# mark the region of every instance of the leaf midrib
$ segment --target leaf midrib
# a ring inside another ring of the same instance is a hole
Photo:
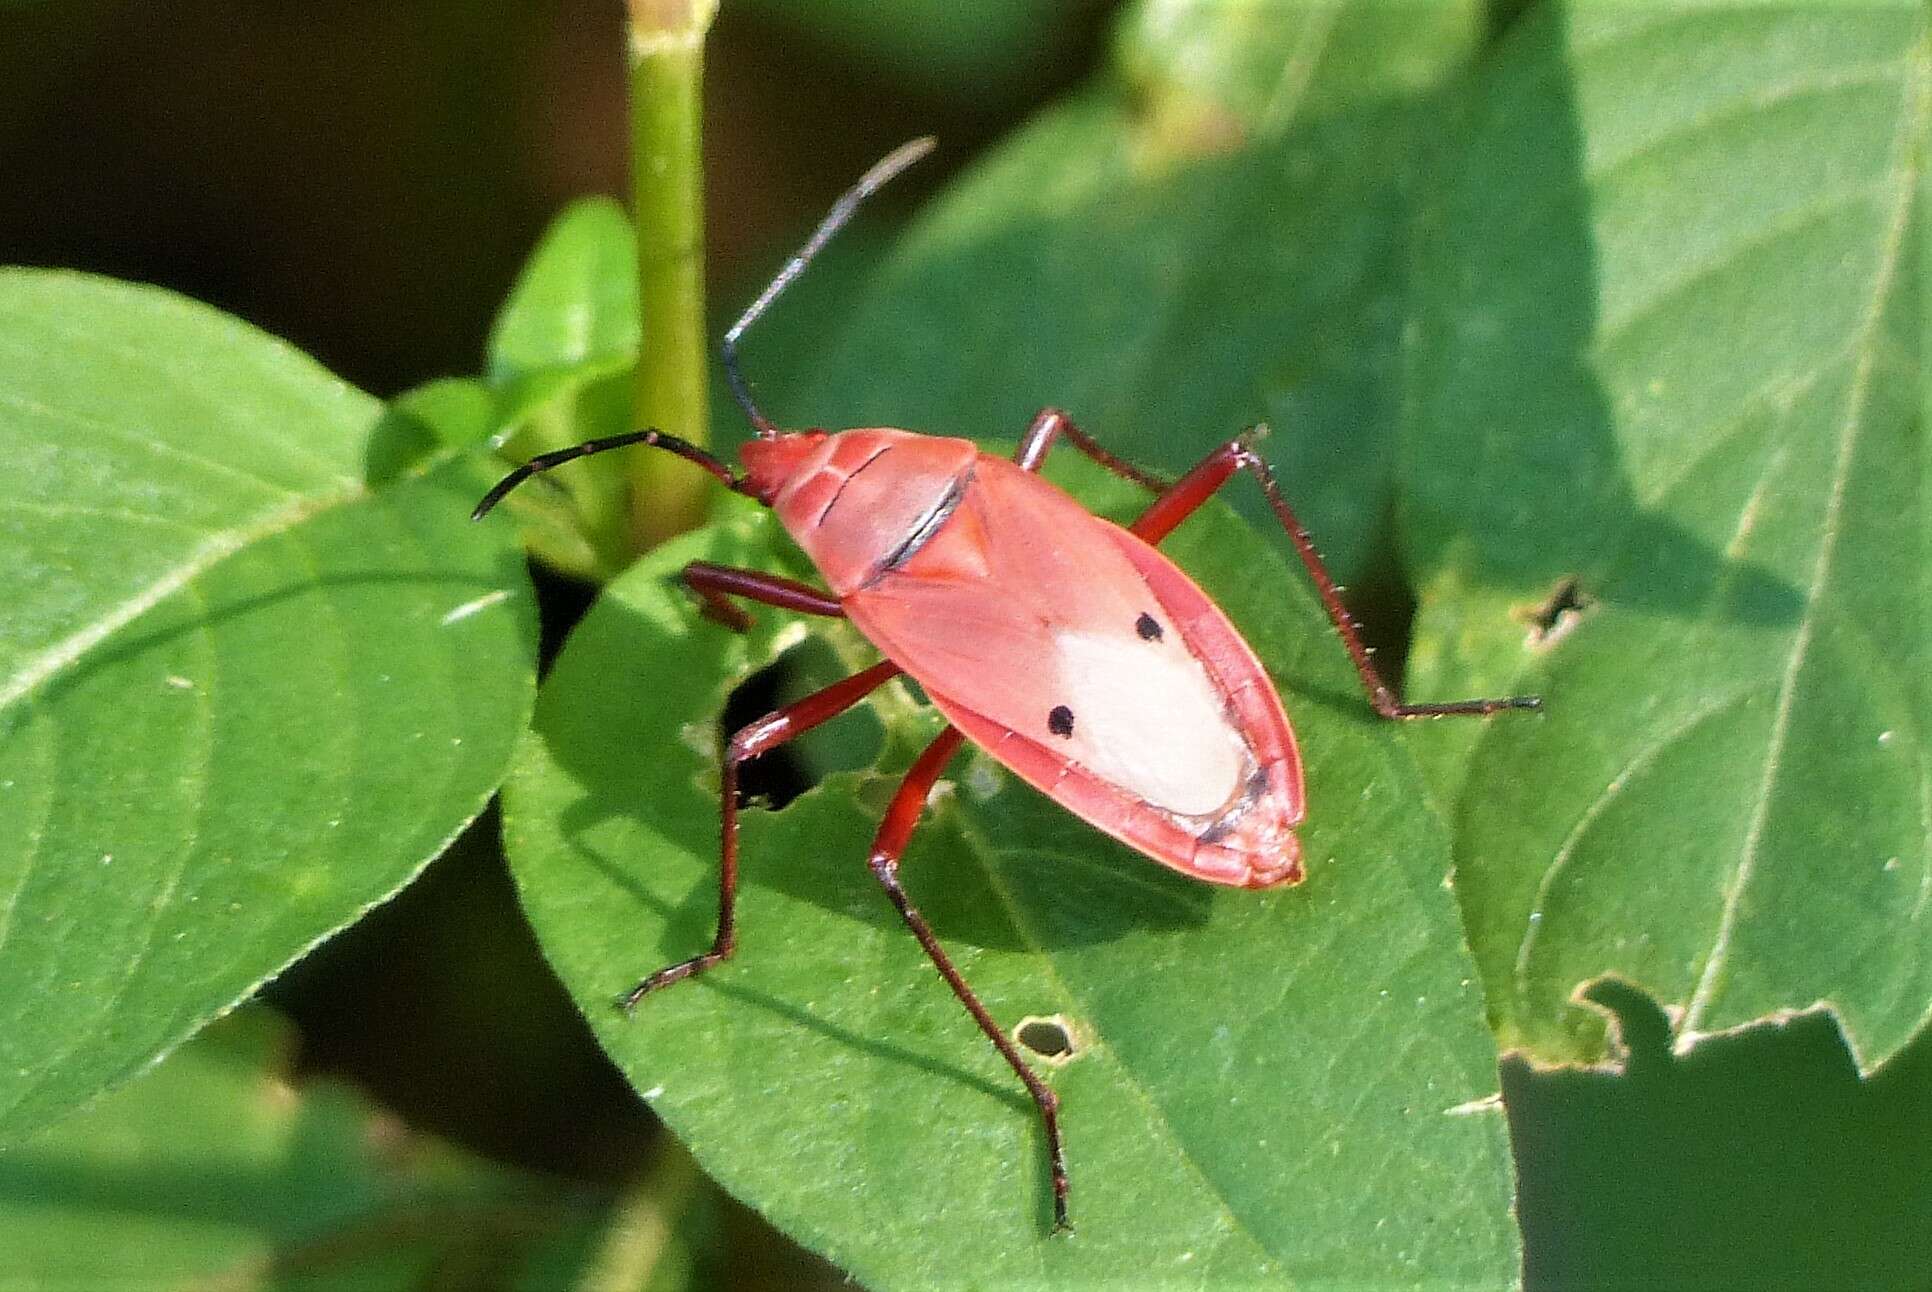
[[[176,591],[198,596],[194,580],[257,542],[287,534],[301,545],[301,526],[337,508],[366,501],[381,492],[358,481],[334,494],[306,498],[254,523],[213,537],[236,539],[235,545],[175,580],[168,592],[141,607],[145,612]],[[196,825],[178,851],[179,862],[150,903],[142,945],[128,961],[112,989],[93,1011],[98,1018],[110,1018],[155,949],[154,938],[194,860]],[[0,1110],[0,1124],[32,1104],[34,1097],[62,1075],[64,1061],[94,1037],[92,1033],[79,1030],[66,1048],[40,1063],[43,1071]],[[168,1034],[153,1061],[172,1052],[198,1026],[223,1011],[197,1011],[185,1021],[178,1011],[160,1029]],[[429,821],[431,804],[443,801],[458,772],[453,764],[446,768],[436,794],[422,799],[418,817],[402,835],[415,837]],[[412,875],[440,855],[483,809],[481,800],[451,830],[427,849]],[[0,907],[0,950],[4,950],[6,927],[12,918],[13,908],[32,873],[38,838],[23,864],[21,884]],[[461,671],[444,636],[436,635],[444,680],[454,679]],[[414,479],[448,463],[455,454],[437,454],[402,479]],[[334,923],[306,941],[285,963],[291,963],[341,927]],[[197,778],[204,781],[213,750],[212,726],[204,724],[205,748]],[[321,578],[314,550],[302,543],[302,558],[312,584]],[[419,537],[404,528],[398,534],[420,557],[432,555]],[[335,779],[346,787],[347,753],[323,761],[336,771]],[[346,659],[341,650],[332,651],[338,687],[347,684]],[[206,793],[195,794],[192,813],[197,823],[206,807]],[[212,686],[195,688],[204,717]],[[256,977],[246,995],[273,974],[273,970]],[[198,621],[195,632],[207,637],[206,625]],[[123,1080],[128,1072],[123,1068],[109,1084]],[[114,625],[120,627],[138,617],[138,612]],[[341,648],[347,640],[338,634],[336,644]],[[215,655],[210,641],[210,668]],[[0,701],[0,713],[4,713],[7,701]]]
[[[248,523],[213,533],[179,562],[130,596],[102,609],[91,622],[28,657],[0,687],[0,715],[73,666],[117,632],[229,558],[266,539],[277,537],[326,512],[367,498],[371,492],[359,481],[348,487],[320,495],[304,496],[294,503],[267,512]]]
[[[1901,160],[1896,169],[1899,195],[1886,232],[1871,298],[1858,331],[1860,352],[1839,434],[1820,546],[1806,594],[1805,605],[1782,678],[1761,778],[1745,840],[1724,899],[1713,941],[1677,1028],[1676,1049],[1687,1050],[1701,1035],[1701,1024],[1715,1002],[1746,891],[1755,874],[1789,732],[1799,676],[1807,658],[1827,580],[1838,549],[1843,503],[1880,348],[1877,341],[1902,260],[1924,162],[1912,145],[1914,136],[1923,132],[1926,119],[1925,68],[1926,42],[1922,35],[1914,50],[1914,73],[1904,84],[1909,97],[1890,151]]]

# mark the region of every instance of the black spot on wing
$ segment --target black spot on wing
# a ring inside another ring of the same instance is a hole
[[[1051,709],[1048,716],[1048,728],[1051,733],[1066,738],[1070,738],[1074,728],[1074,716],[1070,708],[1064,705],[1059,705]]]
[[[1142,612],[1136,621],[1135,627],[1138,635],[1142,640],[1151,641],[1160,641],[1163,637],[1163,631],[1161,625],[1148,612]]]

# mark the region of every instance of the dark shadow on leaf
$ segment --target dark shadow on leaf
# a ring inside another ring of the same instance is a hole
[[[1000,1101],[1017,1112],[1031,1113],[1034,1106],[1016,1080],[1010,1083],[992,1081],[929,1054],[842,1027],[794,1003],[732,983],[728,979],[714,975],[699,979],[704,988],[741,1003],[768,1011],[800,1027],[826,1037],[847,1048],[940,1077]],[[976,1032],[970,1032],[970,1022],[965,1022],[958,1034],[961,1039],[956,1047],[949,1036],[935,1039],[935,1047],[951,1052],[975,1043]],[[638,1009],[649,1008],[648,999]]]
[[[387,406],[372,430],[364,455],[364,480],[372,488],[385,485],[427,461],[444,446],[434,426],[427,418],[399,401]]]
[[[1932,1260],[1932,1136],[1925,1131],[1932,1100],[1932,1031],[1922,1033],[1873,1077],[1862,1081],[1832,1016],[1819,1010],[1704,1041],[1687,1056],[1671,1052],[1671,1023],[1650,999],[1625,983],[1607,980],[1592,986],[1589,998],[1615,1014],[1627,1058],[1622,1073],[1562,1069],[1538,1071],[1518,1058],[1506,1058],[1501,1072],[1520,1172],[1519,1202],[1530,1288],[1689,1287],[1814,1288],[1924,1288]]]
[[[1444,108],[1425,96],[1299,119],[1282,137],[1230,155],[1189,158],[1157,176],[1083,187],[1080,195],[947,240],[944,252],[889,267],[826,373],[840,388],[804,405],[833,424],[894,424],[985,439],[1014,436],[1039,406],[1058,404],[1110,448],[1152,469],[1177,475],[1245,426],[1282,415],[1263,452],[1275,463],[1285,494],[1345,582],[1373,581],[1390,552],[1385,528],[1405,378],[1403,331],[1414,321],[1412,199],[1362,150],[1400,148],[1391,173],[1414,172],[1419,148],[1406,131],[1438,136]],[[1662,503],[1641,496],[1612,432],[1612,412],[1591,364],[1600,325],[1596,262],[1568,75],[1557,65],[1512,140],[1521,173],[1580,177],[1536,218],[1552,232],[1528,267],[1484,260],[1489,240],[1470,212],[1444,232],[1469,247],[1470,274],[1519,276],[1530,284],[1509,298],[1483,299],[1475,327],[1493,330],[1535,382],[1528,399],[1519,382],[1446,392],[1458,374],[1421,370],[1448,407],[1497,427],[1494,457],[1443,464],[1455,501],[1405,500],[1412,529],[1471,542],[1480,582],[1537,587],[1577,573],[1605,600],[1663,614],[1769,625],[1793,622],[1803,605],[1798,590],[1762,565],[1729,560],[1718,537],[1690,532]],[[1252,483],[1232,482],[1223,496],[1281,551],[1289,550]],[[975,341],[972,364],[933,363],[935,315]],[[1311,158],[1356,157],[1354,178],[1300,179]],[[1547,43],[1553,63],[1564,57],[1560,23],[1542,21],[1512,35]]]
[[[1448,181],[1424,245],[1454,258],[1438,271],[1432,333],[1422,338],[1411,376],[1424,407],[1412,427],[1419,467],[1404,517],[1413,543],[1465,542],[1477,584],[1545,588],[1574,575],[1601,601],[1674,617],[1770,626],[1795,622],[1804,598],[1787,580],[1759,564],[1732,560],[1723,549],[1754,504],[1748,490],[1733,497],[1748,464],[1761,471],[1778,449],[1770,435],[1711,442],[1735,470],[1704,535],[1690,531],[1662,502],[1641,496],[1613,431],[1616,416],[1596,370],[1604,340],[1593,210],[1597,199],[1586,177],[1566,26],[1561,9],[1545,6],[1510,24],[1507,56],[1514,75],[1490,78],[1509,86],[1510,130],[1501,142],[1492,117],[1501,108],[1478,92],[1472,116],[1489,148],[1467,150],[1465,160],[1488,170]],[[1701,511],[1708,491],[1697,464],[1670,487],[1684,511]],[[1450,451],[1435,452],[1425,437],[1443,422],[1483,428],[1454,436]],[[1474,361],[1481,346],[1508,355],[1516,376],[1499,384],[1495,362]],[[1485,229],[1499,201],[1521,196],[1509,229]]]
[[[732,982],[730,965],[669,990],[714,992],[730,1000],[769,1012],[851,1049],[940,1077],[997,1099],[1019,1113],[1031,1113],[1032,1106],[1021,1088],[992,1081],[932,1054],[856,1032],[825,1019],[802,1004]],[[705,883],[694,885],[674,908],[656,895],[620,862],[578,843],[578,855],[623,888],[631,896],[666,920],[666,926],[655,950],[640,942],[638,962],[629,966],[612,966],[610,980],[611,1010],[617,1012],[616,999],[635,982],[656,969],[704,949],[710,943],[716,920],[716,887]],[[877,894],[879,910],[868,922],[902,928],[862,864],[848,869],[849,881],[870,891],[859,894],[846,887],[834,894],[850,900]],[[732,966],[756,956],[759,942],[777,932],[745,932]],[[984,946],[969,934],[934,917],[935,926],[956,940]],[[961,1030],[959,1045],[973,1045],[969,1031]],[[647,1012],[654,1002],[649,997],[636,1008]],[[956,1053],[945,1040],[934,1045]]]
[[[1298,706],[1315,706],[1341,719],[1353,722],[1368,722],[1374,720],[1375,711],[1361,689],[1346,691],[1335,688],[1297,685],[1280,687],[1284,702],[1292,720]]]
[[[989,802],[958,805],[971,819],[971,836],[947,822],[953,810],[928,814],[905,858],[907,888],[944,941],[1003,950],[1044,949],[1109,941],[1149,927],[1179,927],[1204,921],[1207,893],[1121,848],[1033,791],[1015,783]],[[588,861],[613,874],[625,867],[581,842],[599,823],[622,815],[701,857],[716,858],[719,839],[716,753],[702,757],[694,747],[702,734],[688,727],[670,748],[643,748],[634,734],[661,728],[662,680],[648,676],[650,650],[663,648],[662,630],[642,622],[631,609],[607,598],[585,622],[609,668],[595,693],[547,694],[535,727],[554,758],[585,792],[562,812],[561,828]],[[741,811],[744,832],[739,869],[743,888],[766,887],[884,930],[904,928],[865,866],[877,814],[860,806],[858,790],[877,776],[836,776],[780,812]],[[1126,866],[1154,873],[1128,889],[1152,882],[1176,890],[1166,901],[1125,900],[1085,876],[1069,882],[1079,896],[1082,918],[1031,924],[1024,904],[1010,905],[1000,892],[1017,888],[1013,872],[1034,865],[1053,873],[1055,855],[1118,854]],[[703,948],[715,919],[715,880],[692,887],[672,917],[677,944]],[[734,650],[729,630],[700,619],[690,614],[694,658],[716,649]],[[619,876],[626,890],[651,901],[642,879]],[[955,784],[967,768],[967,753],[947,771]],[[713,750],[724,745],[722,726],[709,725]],[[723,685],[734,688],[750,670],[740,667]],[[713,714],[724,707],[725,695],[706,697]]]
[[[1795,586],[1757,563],[1730,560],[1664,514],[1645,510],[1633,501],[1621,548],[1606,562],[1600,554],[1605,600],[1674,614],[1756,626],[1772,626],[1793,623],[1804,609],[1804,597]]]

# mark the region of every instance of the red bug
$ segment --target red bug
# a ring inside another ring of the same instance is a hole
[[[823,576],[831,591],[756,571],[692,562],[681,575],[714,616],[741,628],[750,621],[727,597],[852,621],[887,659],[739,729],[722,758],[720,919],[711,949],[645,977],[620,1002],[628,1011],[650,992],[703,971],[734,951],[739,766],[845,711],[900,672],[916,679],[950,723],[913,764],[888,808],[871,850],[870,869],[955,994],[1030,1092],[1044,1123],[1057,1230],[1067,1228],[1067,1178],[1055,1098],[962,978],[899,882],[898,863],[935,782],[965,739],[1091,824],[1165,865],[1207,882],[1251,889],[1296,884],[1304,878],[1295,831],[1305,812],[1303,778],[1292,730],[1265,670],[1222,610],[1154,546],[1240,470],[1254,475],[1309,573],[1378,714],[1392,719],[1540,708],[1536,696],[1406,705],[1380,680],[1315,547],[1279,493],[1270,469],[1244,436],[1219,446],[1176,482],[1161,481],[1116,458],[1054,408],[1035,416],[1013,461],[982,453],[973,442],[886,428],[784,432],[759,410],[737,365],[736,343],[870,194],[932,149],[930,138],[903,145],[864,175],[723,338],[726,378],[758,436],[742,448],[742,473],[687,441],[646,429],[539,455],[503,478],[475,508],[479,518],[526,477],[589,454],[645,443],[704,467],[729,488],[768,505]],[[1106,469],[1147,488],[1156,499],[1127,529],[1096,517],[1036,472],[1061,437]]]

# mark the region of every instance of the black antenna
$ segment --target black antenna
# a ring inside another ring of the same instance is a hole
[[[833,206],[801,249],[793,256],[725,334],[721,346],[723,367],[732,394],[761,438],[774,438],[780,433],[778,426],[760,411],[739,368],[736,344],[748,326],[758,319],[813,258],[850,219],[867,198],[933,150],[937,140],[928,136],[908,141],[874,164]]]
[[[471,520],[480,520],[512,490],[530,477],[579,458],[640,443],[663,449],[698,465],[717,477],[728,489],[743,492],[744,482],[728,465],[704,450],[682,439],[651,429],[603,437],[536,456],[513,470],[489,490],[473,510]]]

